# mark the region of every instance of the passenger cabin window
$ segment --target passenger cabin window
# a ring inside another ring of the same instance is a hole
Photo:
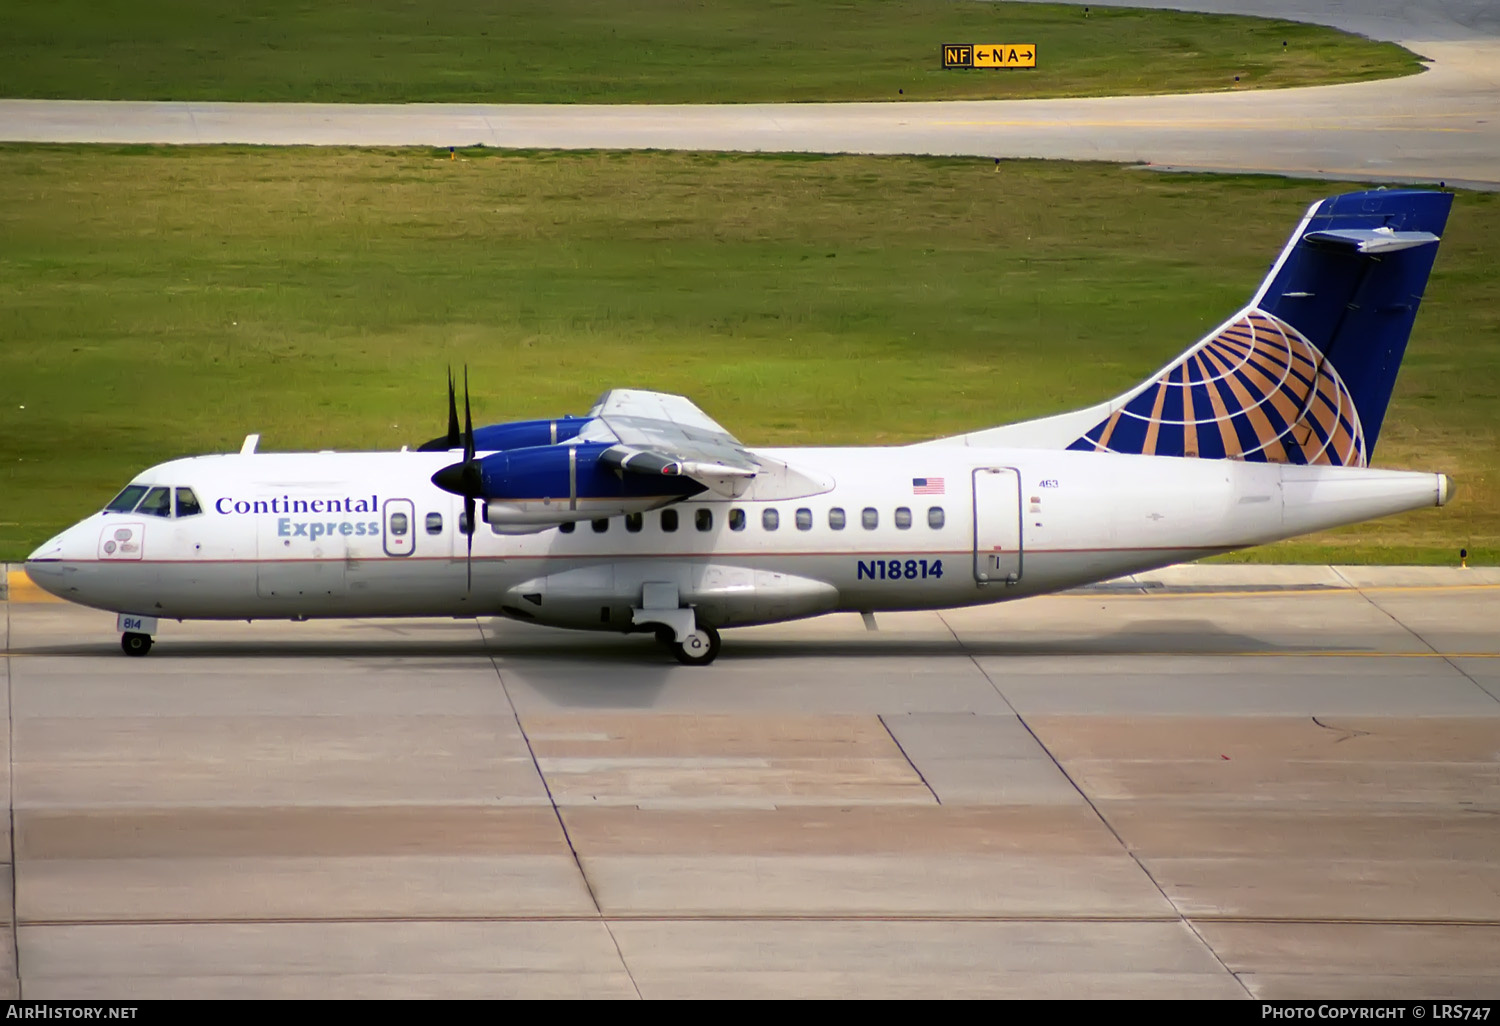
[[[642,530],[643,524],[643,515],[639,513],[632,513],[626,515],[624,519],[626,530],[631,533],[638,533]]]
[[[430,535],[436,535],[441,534],[443,527],[443,518],[441,513],[435,512],[429,512],[425,518],[425,526],[426,532]]]
[[[561,533],[568,534],[573,533],[576,528],[576,522],[568,521],[559,525],[558,529]]]
[[[846,523],[846,515],[844,509],[836,507],[829,510],[828,519],[828,523],[830,528],[837,531],[845,529]]]
[[[128,485],[105,507],[105,511],[127,513],[133,511],[147,490],[147,486],[135,485]]]
[[[912,525],[912,513],[910,509],[906,507],[899,507],[895,510],[894,517],[894,523],[897,528],[903,530],[909,529]]]
[[[609,520],[605,518],[591,520],[592,529],[594,533],[606,533],[609,527]]]
[[[200,514],[202,510],[200,504],[191,488],[181,487],[176,489],[176,511],[178,517],[186,517]]]
[[[729,511],[728,520],[729,527],[733,531],[743,531],[746,526],[746,518],[744,510],[739,508],[734,508]]]
[[[763,511],[762,522],[764,530],[769,531],[776,531],[779,527],[779,512],[775,509],[769,508]]]
[[[389,529],[391,534],[399,537],[404,536],[408,533],[409,527],[409,520],[406,514],[401,512],[393,512],[389,518]]]
[[[473,525],[470,523],[467,511],[460,513],[458,519],[458,531],[463,535],[471,535],[474,531]],[[405,534],[404,528],[401,532],[394,531],[394,525],[395,521],[393,516],[392,523],[392,533]],[[405,519],[404,514],[396,514],[396,516],[400,516],[404,525]]]
[[[879,520],[878,511],[872,507],[868,507],[863,509],[861,517],[862,526],[868,530],[873,530],[877,528]]]
[[[142,514],[170,518],[172,514],[171,489],[164,487],[151,488],[135,511]]]
[[[798,530],[803,531],[807,531],[812,528],[813,518],[811,510],[807,508],[798,508],[795,514],[795,523]]]
[[[698,531],[703,532],[711,531],[713,527],[713,514],[711,510],[704,508],[699,508],[695,514],[695,524]]]
[[[679,519],[678,512],[672,509],[662,510],[661,519],[661,527],[664,532],[674,532],[678,529]]]
[[[943,507],[932,507],[928,509],[927,518],[928,524],[931,529],[937,530],[943,528],[945,523],[945,513]]]

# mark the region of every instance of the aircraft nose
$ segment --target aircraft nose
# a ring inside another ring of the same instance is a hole
[[[60,595],[68,575],[65,571],[63,562],[66,551],[65,540],[67,531],[40,546],[28,556],[24,568],[26,575],[35,586],[53,595]]]
[[[96,556],[99,526],[97,516],[85,519],[61,532],[38,547],[27,557],[26,564],[45,564],[63,562],[92,561]]]
[[[59,597],[70,598],[77,592],[77,561],[92,559],[95,528],[91,521],[86,520],[62,532],[41,545],[28,556],[24,567],[26,574],[37,587]]]
[[[27,563],[36,562],[57,561],[65,558],[65,540],[67,531],[54,537],[37,548],[26,559]]]

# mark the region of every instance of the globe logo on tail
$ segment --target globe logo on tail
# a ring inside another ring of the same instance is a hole
[[[1367,464],[1367,448],[1354,400],[1331,362],[1289,323],[1256,308],[1242,313],[1132,395],[1124,405],[1068,447],[1075,450],[1362,467]]]

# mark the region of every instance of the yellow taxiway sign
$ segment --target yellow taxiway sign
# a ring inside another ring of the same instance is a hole
[[[1036,64],[1037,49],[1034,44],[943,44],[943,68],[1034,68]]]

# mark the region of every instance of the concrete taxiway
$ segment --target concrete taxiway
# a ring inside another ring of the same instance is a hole
[[[24,997],[309,996],[564,996],[1495,997],[1500,976],[1500,570],[1210,567],[1180,568],[1055,597],[967,611],[882,616],[875,634],[850,615],[728,633],[720,661],[706,669],[679,668],[644,638],[596,637],[492,621],[167,624],[149,658],[120,654],[111,616],[41,599],[18,582],[3,609],[10,810],[14,921],[0,964],[16,973],[1,988]]]
[[[877,634],[845,616],[730,633],[718,664],[682,669],[641,638],[589,637],[487,620],[167,625],[148,659],[122,656],[109,615],[51,602],[18,581],[0,605],[6,772],[9,928],[0,925],[0,996],[36,998],[235,996],[558,996],[1497,997],[1500,978],[1500,575],[1495,570],[1182,567],[1079,592],[984,609],[882,617]],[[652,108],[46,103],[0,100],[0,138],[29,140],[805,149],[1089,158],[1314,174],[1500,183],[1500,33],[1493,3],[1466,1],[1169,0],[1162,5],[1299,17],[1401,42],[1433,60],[1429,72],[1392,82],[1272,92],[997,104],[877,104]]]
[[[1238,169],[1352,179],[1438,181],[1481,188],[1500,187],[1500,9],[1477,0],[1373,1],[1348,5],[1286,0],[1159,0],[1156,6],[1281,16],[1321,22],[1402,44],[1431,60],[1428,70],[1416,76],[1378,82],[1310,88],[1161,96],[988,102],[675,105],[337,104],[0,100],[0,140],[63,142],[486,146],[540,148],[634,148],[942,154],[1119,161],[1202,169]],[[1226,69],[1225,88],[1232,89],[1233,69]]]

